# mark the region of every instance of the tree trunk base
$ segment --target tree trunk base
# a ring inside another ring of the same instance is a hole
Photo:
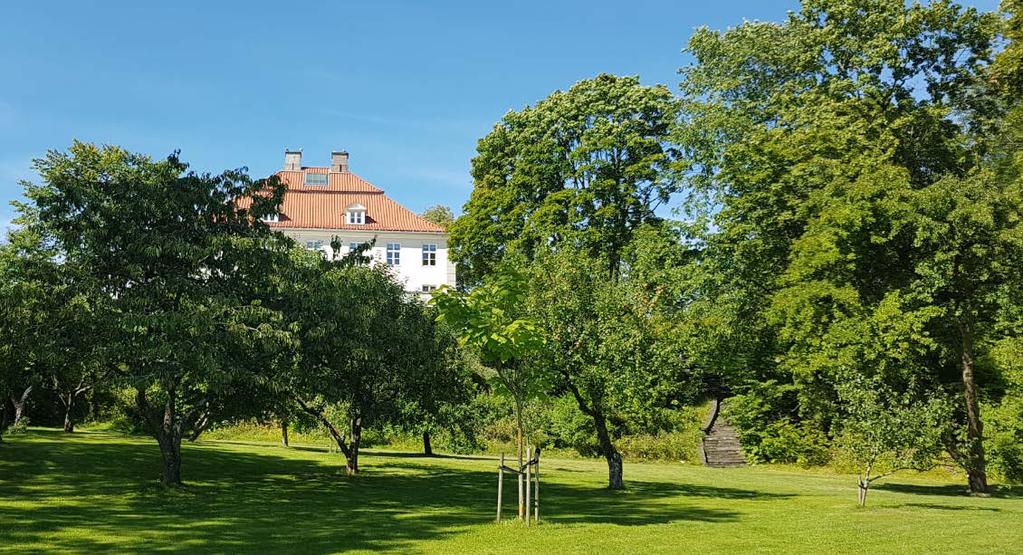
[[[624,485],[623,476],[623,465],[620,453],[614,451],[607,459],[608,465],[609,477],[608,488],[614,490],[623,489]]]
[[[422,436],[423,442],[424,456],[433,456],[433,453],[431,441],[431,437],[429,432],[423,432]]]
[[[870,487],[865,485],[861,482],[858,486],[858,505],[861,507],[865,507],[866,503],[867,495]]]

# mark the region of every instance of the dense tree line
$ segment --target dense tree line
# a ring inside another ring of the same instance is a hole
[[[732,412],[748,452],[756,459],[824,461],[829,450],[844,445],[864,464],[863,491],[876,477],[878,459],[925,465],[943,452],[964,469],[972,492],[988,491],[983,411],[991,410],[1000,418],[997,464],[1005,477],[1019,474],[1018,364],[1023,253],[1021,218],[1019,3],[1006,2],[1003,13],[985,13],[949,2],[807,0],[782,23],[748,22],[726,31],[697,30],[688,45],[695,62],[681,70],[680,95],[627,78],[600,75],[507,116],[480,143],[473,164],[474,192],[450,232],[466,286],[485,282],[508,262],[528,269],[533,283],[523,317],[540,325],[551,348],[534,362],[546,372],[546,394],[570,392],[593,421],[611,471],[610,487],[621,487],[620,468],[606,424],[630,393],[640,387],[648,404],[685,401],[688,395],[733,395]],[[643,250],[636,232],[646,226],[680,235],[640,263],[631,252]],[[667,222],[659,205],[674,205],[684,223]]]
[[[41,182],[26,185],[27,203],[20,205],[20,228],[2,249],[4,324],[2,390],[15,400],[16,419],[31,389],[47,385],[66,407],[65,431],[73,431],[73,407],[79,395],[99,385],[127,392],[126,410],[137,426],[157,440],[163,460],[163,484],[182,483],[182,439],[194,440],[212,424],[263,414],[288,415],[300,409],[315,415],[329,427],[354,474],[358,469],[359,439],[363,422],[386,423],[415,408],[432,412],[461,386],[448,353],[451,340],[422,303],[409,297],[384,268],[367,265],[360,252],[340,260],[322,260],[262,224],[261,217],[277,211],[285,188],[277,179],[251,180],[242,169],[215,175],[191,173],[175,154],[161,161],[120,149],[75,142],[67,152],[54,151],[36,162]],[[342,433],[324,414],[328,407],[343,416],[349,431]]]
[[[252,180],[242,171],[196,175],[174,155],[160,162],[115,148],[78,144],[37,161],[42,183],[28,186],[18,229],[1,249],[0,392],[5,400],[0,427],[14,422],[32,391],[44,387],[58,397],[70,432],[77,399],[96,388],[130,390],[129,413],[161,446],[165,484],[181,483],[181,442],[221,423],[243,418],[311,419],[327,430],[355,474],[364,427],[394,426],[420,434],[430,451],[430,432],[494,418],[487,398],[508,396],[520,462],[531,432],[529,406],[538,399],[572,415],[568,442],[606,459],[610,488],[624,487],[621,441],[630,433],[660,433],[681,409],[708,398],[728,398],[727,411],[751,460],[826,463],[839,451],[859,464],[861,504],[874,480],[902,468],[925,468],[946,457],[964,469],[971,492],[987,492],[989,466],[1004,479],[1023,479],[1023,67],[1021,4],[1007,0],[999,13],[985,13],[944,0],[909,5],[900,0],[806,0],[782,22],[746,22],[723,32],[700,29],[692,35],[678,93],[631,78],[601,74],[504,116],[479,143],[472,163],[473,191],[459,218],[440,206],[423,215],[450,230],[460,287],[437,292],[429,306],[406,296],[386,271],[366,263],[361,254],[323,258],[303,251],[259,221],[279,206],[283,188],[276,179]]]

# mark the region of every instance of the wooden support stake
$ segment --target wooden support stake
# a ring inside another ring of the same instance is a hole
[[[504,454],[501,452],[500,459],[500,464],[498,470],[498,480],[497,503],[497,515],[496,520],[500,523],[501,517],[503,491],[504,459]]]
[[[534,470],[535,489],[534,508],[534,522],[539,523],[540,516],[540,482],[539,451],[538,449],[536,460],[536,467]]]
[[[525,522],[527,526],[530,524],[531,492],[531,469],[532,449],[531,447],[526,449],[527,451],[525,474],[526,496],[525,494]]]
[[[519,458],[518,471],[516,472],[518,489],[518,505],[517,516],[519,520],[524,520],[525,505],[524,504],[523,476],[521,466],[521,450],[519,453]]]

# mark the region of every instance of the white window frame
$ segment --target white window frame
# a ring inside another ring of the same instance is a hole
[[[329,179],[326,174],[322,173],[306,172],[303,179],[303,186],[318,187],[325,187],[329,184]],[[321,179],[324,181],[321,183],[310,183],[309,176],[321,176],[321,175],[325,177],[321,178],[317,177],[316,179]]]
[[[279,212],[274,214],[266,215],[260,218],[260,221],[267,223],[278,223],[280,220],[280,216]]]
[[[437,244],[422,244],[422,266],[437,266]]]
[[[347,210],[347,223],[350,225],[365,225],[365,210]]]
[[[400,261],[401,243],[386,243],[385,254],[385,260],[388,266],[396,266],[400,265]]]

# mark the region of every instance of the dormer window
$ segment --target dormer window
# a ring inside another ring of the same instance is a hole
[[[365,224],[366,207],[360,204],[355,204],[348,207],[346,214],[346,223],[350,225],[361,225]]]
[[[260,220],[265,223],[278,223],[280,220],[280,213],[274,213],[272,214],[265,215],[260,218]]]
[[[304,178],[304,185],[309,186],[326,186],[328,183],[328,175],[324,173],[312,173],[306,172]]]

